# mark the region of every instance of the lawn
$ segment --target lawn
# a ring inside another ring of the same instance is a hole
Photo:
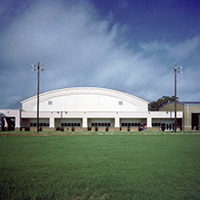
[[[98,199],[102,200],[106,199],[110,200],[147,199],[158,200],[171,199],[200,199],[200,135],[76,135],[54,136],[51,135],[47,136],[0,136],[0,199],[68,199],[77,200],[90,199],[88,200]]]

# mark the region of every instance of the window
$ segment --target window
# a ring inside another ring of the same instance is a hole
[[[91,123],[91,126],[94,127],[107,127],[111,126],[111,123]]]
[[[49,127],[49,123],[39,123],[39,127]],[[30,127],[36,127],[37,125],[37,123],[30,123]]]
[[[48,101],[48,105],[52,105],[54,103],[52,101]]]
[[[122,123],[121,126],[124,127],[136,127],[140,126],[140,123]]]
[[[80,127],[81,125],[81,123],[61,123],[61,126],[64,127]]]
[[[119,101],[118,104],[119,105],[123,105],[123,101]]]
[[[152,126],[155,127],[160,127],[162,125],[159,123],[152,123]]]

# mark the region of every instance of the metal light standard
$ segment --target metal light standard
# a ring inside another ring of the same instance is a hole
[[[45,70],[43,68],[44,65],[42,63],[41,65],[39,61],[37,65],[32,65],[32,71],[37,71],[37,133],[39,133],[39,96],[40,82],[40,71],[41,71]]]
[[[176,63],[174,66],[171,66],[171,73],[174,73],[175,75],[175,89],[174,87],[175,93],[175,109],[174,107],[175,112],[174,125],[174,133],[176,133],[177,125],[177,110],[176,112],[177,108],[177,81],[176,74],[178,73],[182,73],[182,68],[184,67],[180,66],[178,67]]]

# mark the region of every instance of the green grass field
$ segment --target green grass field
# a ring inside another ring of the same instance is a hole
[[[158,200],[171,199],[200,199],[200,135],[95,135],[84,135],[60,136],[0,136],[0,199],[4,200],[9,199],[70,199],[77,200],[90,199],[111,200],[146,199]]]

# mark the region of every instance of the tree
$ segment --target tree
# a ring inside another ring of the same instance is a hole
[[[172,102],[176,101],[175,100],[175,96],[170,96],[172,97],[168,96],[163,96],[163,97],[157,100],[158,101],[154,101],[150,103],[149,102],[149,106],[148,104],[149,111],[157,111],[166,104]],[[177,96],[177,102],[179,98]]]

